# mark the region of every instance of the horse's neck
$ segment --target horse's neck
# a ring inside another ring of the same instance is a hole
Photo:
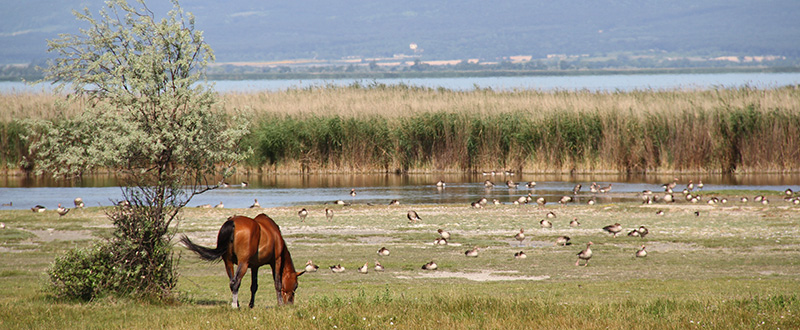
[[[294,273],[296,271],[290,254],[284,243],[284,248],[281,255],[282,269],[283,267],[284,271],[289,270],[290,270]]]

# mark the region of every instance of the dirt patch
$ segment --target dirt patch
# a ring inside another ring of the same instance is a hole
[[[501,272],[493,271],[483,271],[475,273],[454,272],[440,271],[434,271],[432,272],[420,273],[418,278],[461,278],[479,282],[490,281],[513,281],[517,280],[538,281],[549,279],[549,276],[520,276],[500,275],[503,274],[513,274],[518,272],[512,271]]]

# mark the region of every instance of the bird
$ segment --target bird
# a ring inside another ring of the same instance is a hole
[[[362,274],[367,274],[368,272],[368,263],[365,263],[363,266],[358,268],[358,272]]]
[[[640,237],[640,235],[637,229],[632,229],[627,235],[627,236],[634,237]]]
[[[593,245],[592,241],[588,242],[586,248],[578,253],[577,255],[578,259],[576,261],[575,265],[577,266],[581,265],[579,264],[581,259],[585,260],[585,262],[584,266],[588,266],[589,259],[591,258],[593,253],[591,249],[591,245]]]
[[[694,187],[694,185],[693,180],[689,180],[689,182],[686,187],[686,190],[690,192],[693,191]]]
[[[298,216],[300,217],[301,221],[303,223],[308,215],[308,211],[304,208],[299,211],[298,212]]]
[[[13,206],[13,201],[8,203],[3,203],[2,206],[9,206],[7,207]]]
[[[475,201],[470,204],[472,208],[480,209],[484,207],[483,206],[479,201]]]
[[[74,202],[74,206],[77,208],[81,208],[85,207],[85,205],[81,197],[76,197],[78,198],[75,198],[73,202]]]
[[[442,229],[438,229],[437,231],[441,237],[442,238],[446,240],[450,238],[450,233]]]
[[[213,207],[209,204],[200,204],[202,205],[198,205],[197,208],[211,208]]]
[[[556,214],[552,211],[551,211],[546,214],[547,219],[548,218],[556,218]]]
[[[656,215],[662,216],[666,213],[662,210],[658,210],[656,213]]]
[[[330,209],[326,208],[325,211],[326,218],[331,221],[334,215],[334,211]]]
[[[356,197],[357,193],[356,193],[355,189],[351,189],[350,193],[349,193],[351,197]]]
[[[407,212],[407,218],[408,218],[410,222],[414,223],[422,220],[415,211],[411,210]]]
[[[489,180],[485,180],[484,185],[485,188],[492,188],[494,187],[494,183]]]
[[[261,208],[261,207],[257,199],[254,199],[254,204],[251,205],[250,208]]]
[[[555,245],[565,246],[567,245],[571,245],[570,241],[570,237],[566,236],[560,236],[556,238]]]
[[[394,199],[395,200],[390,201],[389,205],[391,206],[394,205],[400,205],[400,202],[398,200]]]
[[[35,213],[40,213],[45,211],[46,209],[46,207],[41,205],[37,205],[31,208],[31,210]]]
[[[576,227],[580,226],[580,223],[576,217],[570,221],[570,227]]]
[[[522,196],[518,198],[516,202],[518,203],[516,204],[524,204],[528,202],[528,201],[526,196]]]
[[[215,208],[224,208],[224,205],[222,201],[219,201],[221,202],[213,207]]]
[[[493,199],[493,204],[496,205],[501,205],[502,203],[497,199]]]
[[[507,186],[509,189],[513,189],[517,188],[519,184],[511,180],[507,180],[506,182]]]
[[[439,267],[438,266],[434,261],[430,261],[430,262],[423,265],[422,268],[424,270],[435,270]]]
[[[743,197],[739,200],[743,203],[745,203],[749,201],[750,200],[746,197]]]
[[[597,193],[599,189],[597,184],[596,182],[592,182],[592,184],[590,186],[590,192],[595,194]]]
[[[591,199],[587,201],[587,205],[594,205],[596,202],[594,198]]]
[[[522,259],[527,258],[527,256],[524,251],[521,251],[514,253],[514,257],[517,259]]]
[[[60,203],[59,202],[58,207],[56,210],[60,217],[66,215],[70,210],[70,209],[62,207]]]
[[[534,189],[536,187],[536,183],[535,181],[531,181],[526,184],[526,187],[530,189]]]
[[[663,200],[664,202],[669,203],[675,202],[674,201],[674,196],[670,193],[668,193],[664,195]]]
[[[694,214],[696,216],[700,216],[700,211],[695,211]]]
[[[559,199],[559,204],[561,204],[563,206],[573,201],[573,197],[571,196],[562,196],[560,200]]]
[[[380,262],[376,260],[375,263],[374,270],[380,272],[384,271],[384,267]]]
[[[305,267],[305,271],[310,273],[312,272],[316,272],[320,266],[313,264],[312,260],[308,260]]]
[[[544,197],[538,197],[536,201],[538,205],[542,208],[544,208],[546,201]]]
[[[678,178],[674,178],[672,182],[666,183],[662,185],[662,188],[664,188],[666,192],[666,190],[671,190],[675,188],[677,186]]]
[[[339,264],[337,265],[331,266],[329,267],[333,273],[341,273],[345,271],[345,267],[344,267]]]
[[[540,224],[541,228],[552,228],[552,222],[548,221],[550,220],[543,219],[541,221],[540,219]]]
[[[0,229],[4,229],[6,228],[6,224],[4,222],[0,222]]]
[[[388,256],[390,255],[390,251],[387,248],[383,247],[377,251],[377,254],[383,256]]]
[[[488,203],[488,199],[484,197],[483,197],[481,198],[477,201],[477,202],[481,204],[483,206],[487,205]]]
[[[446,185],[446,184],[443,180],[439,180],[436,184],[436,186],[440,188],[444,188]]]
[[[524,229],[520,229],[520,231],[514,236],[515,240],[519,241],[521,246],[525,238],[524,231]]]
[[[701,181],[703,180],[698,180],[698,182],[697,186],[698,190],[702,190],[704,186],[703,182]]]
[[[248,182],[244,181],[242,182],[240,183],[242,184],[240,184],[242,188],[246,188],[249,184]]]
[[[646,247],[643,245],[642,244],[641,249],[637,250],[637,251],[635,254],[636,257],[646,257],[647,255]]]
[[[434,244],[435,245],[446,245],[448,244],[447,239],[441,238],[443,237],[439,237],[435,239]]]
[[[604,187],[599,188],[598,191],[601,193],[606,193],[612,190],[612,185],[614,184],[609,183],[609,185]]]
[[[616,237],[617,234],[622,231],[622,228],[620,224],[618,223],[613,224],[615,225],[609,225],[602,228],[605,231],[609,233],[613,234],[613,237]]]
[[[644,238],[648,233],[649,235],[649,230],[645,227],[644,226],[640,226],[637,230],[637,233],[638,231],[640,237]]]
[[[478,255],[479,248],[477,247],[473,247],[475,248],[465,251],[465,256],[470,257],[477,257]]]
[[[579,183],[575,185],[572,191],[574,192],[572,193],[577,195],[580,191],[582,187],[583,186]]]

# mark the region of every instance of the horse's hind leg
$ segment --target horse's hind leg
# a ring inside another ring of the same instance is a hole
[[[250,290],[251,290],[251,299],[249,305],[250,308],[253,308],[254,306],[256,292],[258,288],[258,267],[255,267],[251,269],[251,280],[252,278]]]
[[[237,271],[231,279],[230,283],[230,287],[232,294],[232,308],[239,308],[238,297],[238,291],[241,284],[242,279],[247,270],[248,264],[246,263],[240,263],[237,268]]]

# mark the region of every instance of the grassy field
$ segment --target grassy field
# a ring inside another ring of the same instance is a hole
[[[176,249],[181,255],[180,299],[173,304],[155,304],[109,297],[86,303],[56,300],[45,289],[45,271],[56,256],[71,248],[85,246],[109,234],[111,228],[101,209],[75,210],[61,219],[55,212],[0,211],[0,220],[8,226],[0,232],[0,329],[50,328],[127,329],[179,328],[184,329],[262,328],[267,329],[329,328],[468,329],[482,328],[739,329],[795,329],[800,327],[800,208],[773,194],[770,205],[738,202],[740,196],[726,195],[731,202],[715,206],[682,202],[670,205],[642,205],[635,203],[566,206],[548,205],[544,211],[534,206],[490,205],[481,210],[464,205],[336,206],[334,220],[326,221],[323,204],[307,206],[311,214],[304,224],[299,221],[296,208],[248,209],[185,209],[178,231],[207,246],[213,246],[218,228],[232,214],[254,216],[262,211],[278,221],[299,270],[311,258],[321,270],[301,276],[295,306],[275,308],[276,302],[269,270],[262,268],[255,309],[231,310],[228,283],[221,263],[206,263],[183,248]],[[588,267],[575,267],[576,253],[592,240],[594,255]],[[451,231],[452,237],[448,246],[433,246],[439,227]],[[549,210],[556,213],[553,229],[540,229],[539,222]],[[625,233],[643,224],[651,231],[645,238],[627,237]],[[615,238],[600,229],[617,221],[625,231]],[[249,298],[250,276],[245,277],[239,299],[245,307]],[[409,224],[404,214],[412,208],[424,219],[421,223]],[[571,236],[573,245],[555,247],[554,242],[559,235]],[[465,258],[464,251],[476,245],[481,248],[478,258]],[[527,236],[521,248],[512,236],[523,227]],[[437,271],[423,271],[420,266],[433,259],[439,266]],[[337,263],[347,268],[346,273],[334,274],[326,268]],[[646,258],[634,258],[635,250],[645,244],[649,253]],[[371,269],[377,259],[387,268],[381,274]],[[370,274],[358,274],[356,268],[369,262]],[[384,246],[391,250],[391,256],[378,256],[375,251]],[[513,259],[513,252],[525,250],[528,259]],[[575,216],[582,224],[572,229],[567,223]],[[709,198],[730,192],[704,193]],[[656,210],[664,210],[666,215],[656,216]]]

